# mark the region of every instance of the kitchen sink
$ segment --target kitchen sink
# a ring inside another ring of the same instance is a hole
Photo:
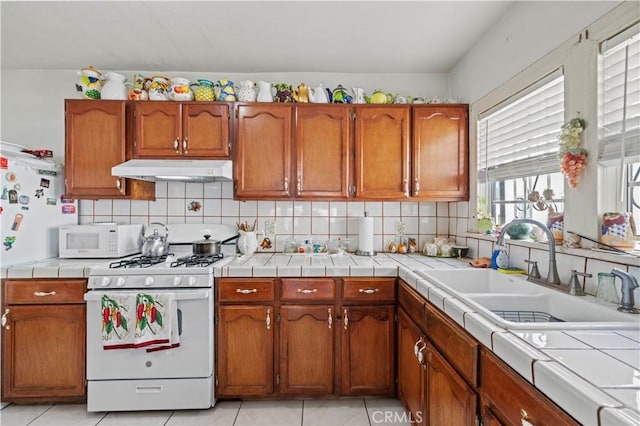
[[[598,303],[593,296],[572,296],[565,292],[526,281],[526,276],[505,274],[489,269],[475,270],[471,269],[457,270],[425,270],[416,272],[431,283],[461,300],[476,312],[503,328],[510,329],[600,329],[623,328],[640,328],[640,318],[636,315],[623,313],[616,310],[617,305],[610,303]]]

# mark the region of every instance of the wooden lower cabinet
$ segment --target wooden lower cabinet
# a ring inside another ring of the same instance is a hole
[[[33,280],[3,280],[2,285],[3,304],[2,309],[2,402],[76,402],[85,400],[85,351],[86,345],[85,336],[86,312],[83,297],[86,287],[86,280],[43,279]]]
[[[403,308],[398,308],[397,335],[398,379],[398,384],[397,388],[398,396],[404,405],[412,423],[419,425],[426,425],[426,405],[425,394],[426,389],[425,384],[426,368],[419,360],[417,356],[420,350],[424,349],[426,343],[421,330],[412,320]]]
[[[342,318],[338,326],[341,332],[342,380],[342,394],[349,395],[371,395],[394,394],[395,384],[395,306],[343,306],[341,314]]]
[[[282,306],[280,316],[280,393],[288,395],[311,395],[318,394],[325,395],[334,393],[335,349],[335,326],[334,321],[335,309],[333,305],[299,305],[295,306]]]
[[[481,413],[484,424],[497,425],[523,424],[544,425],[575,425],[579,424],[532,385],[514,371],[492,353],[483,349],[481,353],[482,374],[481,379]]]
[[[274,341],[273,318],[274,306],[223,306],[218,309],[217,344],[217,396],[268,395],[274,392],[274,362],[273,353]]]

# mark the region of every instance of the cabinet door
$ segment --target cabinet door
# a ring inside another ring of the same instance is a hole
[[[390,106],[374,107],[365,105],[356,107],[355,132],[356,150],[355,155],[356,197],[363,199],[401,199],[409,196],[409,107],[403,106]]]
[[[427,391],[428,425],[442,425],[455,424],[472,426],[476,424],[477,395],[438,352],[432,345],[427,344]]]
[[[467,121],[468,111],[468,105],[438,105],[436,106],[415,106],[413,110],[412,195],[421,199],[444,201],[469,200],[469,180],[468,125]]]
[[[237,105],[237,145],[236,160],[234,165],[235,181],[235,197],[253,199],[288,198],[291,184],[292,144],[292,107],[288,105],[267,104],[263,105]]]
[[[182,155],[182,136],[181,104],[176,102],[134,102],[134,158],[152,158],[173,157]]]
[[[230,140],[229,135],[229,105],[218,103],[214,104],[206,103],[185,103],[182,107],[182,128],[183,132],[181,144],[182,154],[188,157],[228,157]]]
[[[335,363],[334,322],[335,308],[331,305],[316,305],[312,306],[281,306],[280,335],[280,393],[292,395],[325,395],[334,393],[334,368]]]
[[[351,172],[350,161],[350,136],[351,132],[350,109],[347,105],[307,105],[296,107],[295,143],[296,169],[295,196],[299,198],[319,198],[326,199],[347,198]]]
[[[411,418],[412,423],[420,425],[426,424],[427,418],[425,408],[425,384],[426,366],[420,363],[416,355],[416,351],[424,348],[426,343],[421,331],[409,317],[402,308],[398,312],[397,330],[398,376],[398,395],[401,401],[404,405]]]
[[[395,389],[395,306],[343,306],[341,322],[337,326],[341,329],[342,343],[342,394],[369,395],[393,394]]]
[[[222,306],[218,311],[217,344],[216,343],[217,359],[216,365],[218,386],[216,395],[227,396],[267,395],[273,393],[273,373],[274,369],[273,354],[274,341],[273,324],[273,306]]]
[[[126,145],[126,101],[107,101],[65,100],[65,130],[66,134],[65,147],[65,174],[66,194],[71,197],[96,199],[105,198],[130,198],[155,199],[155,186],[152,182],[132,181],[112,176],[110,168],[127,160]]]
[[[27,400],[31,402],[44,401],[82,400],[85,395],[85,306],[81,304],[69,304],[67,305],[7,305],[5,311],[8,322],[3,328],[2,344],[3,354],[2,401],[14,401]]]

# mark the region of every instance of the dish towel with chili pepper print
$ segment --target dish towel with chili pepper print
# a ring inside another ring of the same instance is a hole
[[[177,316],[177,305],[174,293],[138,293],[136,297],[135,309],[134,348],[144,348],[149,352],[175,348],[180,345],[179,338]]]
[[[133,321],[135,317],[136,293],[117,292],[119,293],[113,293],[103,294],[101,298],[101,311],[100,309],[103,347],[105,350],[110,349],[126,349],[135,347]]]

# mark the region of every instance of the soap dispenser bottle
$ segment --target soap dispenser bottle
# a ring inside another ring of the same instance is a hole
[[[494,269],[507,269],[509,266],[509,257],[504,246],[496,246],[491,258],[491,267]]]

